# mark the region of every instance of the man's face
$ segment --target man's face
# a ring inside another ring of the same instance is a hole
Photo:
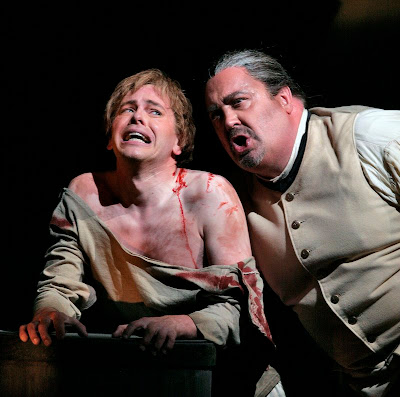
[[[276,96],[272,97],[262,82],[251,77],[244,68],[232,67],[222,71],[208,81],[206,88],[206,104],[212,124],[223,146],[235,163],[245,170],[271,178],[280,174],[286,165],[291,152],[292,146],[287,144],[286,133],[290,126],[288,115],[290,90],[282,89]]]
[[[112,134],[107,148],[114,150],[117,157],[121,157],[142,160],[162,161],[171,159],[181,153],[176,132],[175,116],[170,106],[169,98],[161,96],[153,85],[145,85],[133,93],[131,91],[124,97],[112,125]]]

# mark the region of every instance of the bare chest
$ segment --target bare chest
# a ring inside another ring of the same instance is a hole
[[[181,203],[178,199],[173,197],[167,206],[152,207],[139,211],[137,209],[125,208],[119,204],[107,207],[97,207],[96,214],[106,224],[123,247],[136,253],[174,265],[184,266],[194,268],[199,268],[203,266],[204,245],[197,220],[193,213]]]

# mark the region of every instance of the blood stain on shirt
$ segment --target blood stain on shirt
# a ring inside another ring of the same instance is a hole
[[[219,291],[229,289],[227,288],[238,287],[243,293],[243,289],[240,283],[232,276],[219,276],[207,273],[182,272],[176,274],[176,276],[183,278],[189,281],[198,282],[204,285],[207,285],[210,289],[210,287]]]
[[[56,226],[60,228],[71,228],[72,226],[72,225],[66,218],[58,217],[55,215],[53,215],[51,219],[50,224]]]
[[[252,268],[246,268],[244,262],[241,261],[237,263],[239,268],[242,271],[243,279],[247,285],[247,287],[253,291],[255,295],[253,295],[251,299],[250,310],[254,317],[258,320],[259,324],[264,330],[268,338],[272,339],[270,329],[267,321],[265,315],[263,304],[263,295],[262,291],[257,286],[257,278],[256,274]]]

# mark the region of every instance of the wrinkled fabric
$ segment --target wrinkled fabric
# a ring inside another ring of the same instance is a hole
[[[359,113],[355,121],[354,130],[354,137],[357,150],[364,173],[370,185],[383,199],[396,206],[400,206],[400,111],[396,110],[386,110],[370,108]]]
[[[243,308],[248,312],[248,319],[268,340],[272,341],[270,331],[265,317],[262,297],[263,283],[252,257],[228,266],[215,265],[200,269],[193,269],[172,265],[136,254],[123,247],[108,228],[81,198],[68,189],[63,189],[60,202],[53,214],[50,224],[50,234],[52,243],[46,254],[46,264],[38,285],[38,295],[35,301],[34,310],[46,307],[52,307],[73,317],[80,318],[83,310],[92,306],[98,298],[99,284],[109,300],[120,310],[134,316],[137,305],[142,305],[160,314],[188,314],[193,320],[203,337],[219,345],[240,344],[239,318]]]

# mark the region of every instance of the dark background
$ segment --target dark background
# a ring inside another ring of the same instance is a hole
[[[160,68],[179,81],[193,104],[197,132],[195,156],[190,167],[225,174],[233,165],[219,146],[204,111],[203,94],[208,69],[213,61],[226,50],[256,48],[276,56],[300,84],[308,95],[309,105],[336,106],[358,104],[399,110],[399,78],[400,1],[353,0],[253,1],[242,2],[207,1],[199,2],[114,2],[17,3],[13,6],[2,3],[0,20],[2,63],[5,67],[2,76],[2,197],[1,304],[0,329],[16,329],[18,324],[31,320],[31,306],[47,240],[47,226],[59,192],[75,176],[84,172],[105,168],[110,162],[105,147],[102,117],[105,105],[116,84],[123,78],[149,67]]]

